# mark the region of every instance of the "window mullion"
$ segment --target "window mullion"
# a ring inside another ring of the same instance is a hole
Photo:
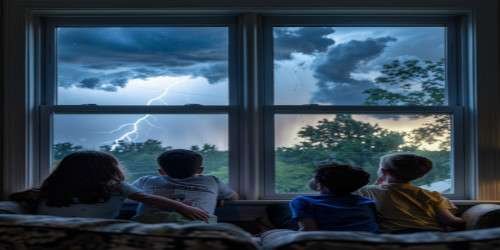
[[[331,106],[309,105],[278,105],[276,106],[267,106],[266,109],[274,113],[292,113],[314,114],[329,113],[360,113],[367,114],[374,113],[372,114],[400,113],[404,114],[406,113],[410,114],[431,113],[452,113],[458,107],[440,106],[442,107],[430,106]]]
[[[73,114],[85,113],[88,114],[106,114],[110,113],[117,114],[198,114],[210,114],[229,113],[230,109],[230,106],[213,106],[193,105],[171,106],[110,106],[88,105],[58,105],[54,106],[46,106],[44,107],[52,112],[64,114],[64,113]]]

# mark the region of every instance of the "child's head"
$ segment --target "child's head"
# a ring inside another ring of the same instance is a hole
[[[189,150],[180,149],[170,150],[163,153],[156,159],[160,167],[160,173],[167,175],[173,178],[180,179],[191,177],[197,174],[199,174],[203,171],[202,164],[203,159],[201,155],[193,151]]]
[[[96,151],[82,151],[72,153],[63,158],[62,160],[49,176],[43,182],[41,188],[41,194],[49,206],[68,206],[76,201],[89,204],[105,201],[109,199],[113,191],[111,187],[112,183],[118,183],[124,181],[124,175],[116,158],[109,154]]]
[[[367,172],[360,168],[342,164],[330,163],[332,164],[323,165],[318,169],[316,171],[314,178],[314,183],[319,186],[317,188],[323,193],[330,193],[338,195],[343,195],[351,193],[368,184],[370,176]]]
[[[417,179],[423,176],[429,172],[432,168],[432,161],[427,158],[413,154],[409,153],[396,153],[383,156],[380,161],[379,176],[387,176],[391,177],[394,181],[403,182],[409,182]]]

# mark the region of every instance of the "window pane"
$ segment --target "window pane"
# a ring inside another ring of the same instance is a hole
[[[275,27],[273,31],[274,37],[274,103],[278,105],[291,105],[310,104],[333,105],[447,105],[445,73],[445,27]]]
[[[106,151],[111,153],[119,159],[126,170],[127,181],[132,181],[144,175],[157,175],[156,157],[167,149],[176,148],[182,148],[195,150],[202,154],[204,159],[205,174],[214,175],[227,182],[228,178],[228,124],[227,115],[83,115],[71,115],[62,114],[54,116],[53,161],[54,165],[66,155],[74,151],[85,149]]]
[[[452,155],[450,150],[451,120],[451,115],[389,115],[385,114],[367,115],[363,114],[311,115],[295,115],[281,114],[275,116],[275,192],[280,193],[288,193],[311,192],[307,187],[308,182],[317,166],[321,164],[333,161],[350,164],[361,167],[371,174],[371,182],[376,179],[378,166],[380,157],[390,152],[412,152],[430,158],[434,165],[433,170],[424,177],[415,181],[415,184],[431,190],[447,193],[453,193]]]
[[[58,104],[141,105],[182,105],[187,104],[224,105],[228,104],[228,27],[64,27],[56,29],[57,35],[57,70]]]

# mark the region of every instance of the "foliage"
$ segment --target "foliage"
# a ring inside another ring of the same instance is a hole
[[[381,71],[382,76],[375,79],[376,86],[363,92],[368,95],[364,104],[371,105],[395,105],[418,106],[441,106],[445,104],[445,75],[444,60],[434,62],[432,61],[409,60],[402,62],[399,60],[395,60],[385,65]],[[439,115],[433,115],[434,121],[414,130],[411,134],[413,141],[417,146],[421,146],[423,142],[430,144],[436,142],[440,142],[440,150],[449,150],[450,133],[451,125],[447,116]]]
[[[409,151],[428,157],[433,160],[434,166],[433,170],[423,178],[416,180],[414,184],[423,185],[450,178],[450,132],[451,128],[450,119],[445,115],[430,115],[430,121],[408,133],[400,133],[383,129],[378,126],[354,120],[350,115],[338,115],[332,120],[321,120],[314,126],[305,126],[298,134],[302,142],[290,148],[278,148],[276,152],[276,192],[303,192],[308,190],[303,184],[307,182],[316,166],[322,162],[334,161],[347,163],[362,167],[371,174],[372,180],[376,175],[380,156],[395,151]],[[376,78],[374,87],[363,92],[367,95],[365,105],[441,106],[445,104],[445,81],[444,59],[436,62],[429,61],[409,60],[403,61],[395,60],[383,66],[380,77]],[[422,150],[424,144],[432,144],[439,142],[439,151]]]
[[[113,151],[111,145],[104,145],[99,148],[102,151],[110,153],[117,157],[124,168],[127,176],[127,181],[132,181],[144,175],[156,175],[158,167],[156,161],[157,157],[163,152],[173,148],[169,146],[163,147],[160,141],[151,139],[142,142],[135,142],[131,143],[123,141],[119,142]],[[192,146],[191,149],[200,153],[204,159],[205,174],[218,176],[223,181],[228,181],[228,155],[227,151],[220,151],[213,145],[205,144],[201,146]],[[68,154],[83,149],[81,146],[75,146],[70,143],[59,143],[54,145],[54,159],[56,163]]]
[[[399,60],[395,60],[390,63],[384,65],[381,71],[382,76],[377,77],[375,81],[378,87],[369,89],[364,92],[368,95],[365,102],[368,105],[383,105],[438,106],[445,104],[445,78],[444,61],[442,60],[435,62],[430,61],[410,60],[402,62]]]
[[[331,120],[323,119],[314,126],[306,126],[301,129],[298,134],[302,141],[293,147],[284,147],[276,149],[276,190],[280,193],[296,193],[309,191],[305,185],[312,176],[314,170],[318,165],[332,161],[349,164],[361,167],[370,173],[372,181],[376,178],[377,171],[380,157],[388,153],[400,151],[414,151],[418,154],[432,158],[435,165],[433,170],[426,177],[415,182],[420,185],[429,184],[435,181],[446,179],[450,177],[449,164],[449,151],[427,151],[419,150],[405,140],[406,134],[381,128],[377,125],[355,120],[351,115],[340,114]]]

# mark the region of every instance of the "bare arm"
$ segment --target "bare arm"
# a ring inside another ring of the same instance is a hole
[[[451,227],[457,229],[464,229],[465,227],[465,222],[462,218],[458,217],[451,213],[451,211],[445,208],[440,208],[437,212],[437,218],[438,220],[442,225]]]
[[[190,219],[207,221],[209,216],[206,212],[201,209],[194,207],[189,206],[181,202],[180,202],[160,196],[156,195],[152,195],[139,192],[137,193],[133,193],[128,196],[128,198],[133,200],[147,204],[161,209],[173,209],[186,217]]]
[[[313,219],[307,218],[303,219],[299,219],[298,222],[299,227],[299,231],[317,231],[318,229],[316,222]]]

